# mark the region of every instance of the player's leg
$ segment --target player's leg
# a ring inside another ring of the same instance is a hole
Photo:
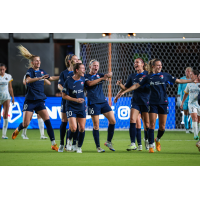
[[[189,121],[188,123],[189,119],[189,114],[188,107],[188,103],[187,102],[183,104],[184,118],[184,123],[186,131],[186,133],[189,133]]]
[[[149,113],[147,112],[142,112],[142,117],[141,115],[143,122],[144,132],[145,146],[146,150],[149,150],[149,144],[148,137],[149,123]]]
[[[81,147],[82,147],[85,135],[85,130],[86,116],[85,117],[85,118],[78,116],[80,117],[77,117],[78,124],[79,128],[79,135],[78,144],[77,153],[82,153],[82,151]]]
[[[4,108],[3,117],[3,124],[2,135],[2,139],[8,139],[8,137],[6,136],[8,124],[8,115],[10,103],[10,100],[7,100],[3,102],[3,110]]]
[[[197,112],[198,118],[198,134],[200,130],[200,117]]]
[[[29,139],[27,136],[26,131],[27,133],[27,127],[22,130],[22,134],[21,135],[23,139]],[[23,122],[24,120],[24,115],[25,115],[23,111]],[[32,115],[30,119],[31,122],[33,114],[33,112]]]
[[[198,120],[196,108],[193,108],[193,113],[190,113],[192,120],[193,125],[194,139],[197,140],[199,139],[198,134],[198,128],[197,123],[198,125]]]
[[[139,114],[137,119],[136,122],[136,139],[137,137],[138,148],[136,148],[140,151],[142,151],[142,147],[141,136],[141,114]]]
[[[42,118],[41,118],[39,114],[37,114],[38,126],[39,126],[40,134],[41,135],[40,139],[47,139],[47,138],[44,134],[44,122]]]

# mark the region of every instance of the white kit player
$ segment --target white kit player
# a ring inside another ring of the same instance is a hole
[[[183,109],[183,105],[188,95],[189,95],[189,100],[188,104],[189,112],[192,118],[192,124],[194,135],[194,139],[197,140],[199,139],[198,134],[198,129],[197,122],[198,124],[198,119],[200,116],[200,107],[198,103],[198,95],[200,91],[200,82],[199,73],[197,70],[193,70],[190,74],[191,75],[191,79],[195,81],[192,83],[188,83],[184,91],[185,93],[183,97],[183,99],[180,108]]]
[[[3,116],[3,124],[2,135],[2,139],[8,139],[8,137],[6,136],[8,124],[8,113],[10,104],[11,96],[12,98],[12,102],[14,105],[14,97],[12,85],[13,78],[12,77],[10,74],[5,73],[6,69],[6,68],[5,64],[1,63],[0,64],[0,114],[1,112],[1,108],[3,104],[3,111],[4,109]],[[1,122],[1,113],[0,115],[0,124]]]

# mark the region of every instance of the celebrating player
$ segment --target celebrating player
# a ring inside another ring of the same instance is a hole
[[[192,70],[194,71],[190,72],[191,79],[194,79],[194,82],[192,83],[187,84],[187,85],[184,91],[185,93],[183,97],[183,99],[180,108],[183,109],[184,107],[184,103],[188,96],[189,94],[189,99],[188,104],[189,110],[192,120],[193,127],[194,137],[195,140],[199,140],[198,133],[198,127],[197,125],[198,121],[198,117],[200,117],[200,106],[198,103],[198,95],[200,91],[200,81],[198,77],[199,76],[199,72],[196,70]]]
[[[109,73],[105,75],[100,73],[98,73],[99,67],[99,61],[95,60],[91,60],[89,64],[90,71],[88,75],[87,73],[85,76],[87,95],[88,101],[88,114],[92,116],[91,117],[93,122],[93,135],[95,142],[97,150],[97,152],[105,152],[105,150],[100,147],[99,136],[99,115],[102,114],[108,119],[109,123],[107,140],[104,145],[108,147],[110,150],[115,151],[113,147],[111,142],[114,134],[115,123],[116,123],[115,119],[114,114],[105,97],[103,93],[102,86],[102,81],[112,77],[112,72],[109,72]]]
[[[161,149],[160,140],[163,135],[165,131],[165,127],[168,111],[168,99],[166,91],[167,82],[168,83],[172,86],[175,82],[181,84],[186,83],[190,83],[194,80],[189,80],[177,79],[169,74],[164,72],[161,72],[162,68],[162,63],[160,59],[154,59],[149,62],[149,74],[141,80],[141,82],[135,84],[128,89],[121,93],[120,96],[124,95],[126,93],[137,89],[141,86],[147,85],[150,87],[151,91],[149,102],[149,114],[150,124],[148,132],[149,144],[149,151],[150,153],[154,153],[153,147],[154,137],[154,132],[157,115],[158,113],[159,119],[159,127],[157,137],[155,140],[156,144],[156,147],[157,151],[161,151]]]
[[[127,149],[127,151],[136,150],[137,148],[135,144],[135,140],[137,133],[140,134],[140,139],[141,137],[141,128],[140,131],[136,129],[136,121],[138,120],[138,116],[141,111],[141,113],[144,121],[145,133],[145,145],[147,150],[148,148],[148,137],[147,133],[149,128],[149,118],[148,109],[150,93],[150,88],[145,86],[143,86],[138,89],[134,91],[133,92],[131,103],[130,124],[129,135],[130,133],[131,144]],[[127,81],[125,85],[122,84],[121,80],[117,81],[117,85],[119,85],[121,89],[117,95],[115,99],[115,103],[116,103],[121,94],[133,85],[137,83],[140,83],[148,74],[147,68],[147,64],[144,62],[142,58],[136,58],[134,62],[134,67],[137,73],[134,73],[129,76]],[[141,138],[139,141],[138,150],[142,150]],[[139,140],[139,135],[138,138]]]
[[[6,69],[6,65],[2,63],[0,63],[0,124],[1,122],[1,108],[3,104],[3,110],[4,108],[3,115],[3,124],[2,135],[2,139],[8,139],[8,137],[6,136],[8,124],[8,113],[10,104],[11,96],[12,98],[12,102],[14,105],[14,95],[12,85],[13,78],[12,77],[10,74],[5,73]]]
[[[184,116],[184,123],[186,131],[186,133],[190,133],[188,121],[189,116],[188,105],[189,97],[187,97],[185,101],[183,106]],[[188,84],[180,84],[178,85],[177,100],[177,106],[180,107],[181,103],[182,100],[184,95],[184,91],[187,85]],[[189,80],[190,78],[190,73],[192,70],[192,68],[191,67],[187,67],[185,70],[185,75],[187,75],[182,77],[179,79]],[[190,126],[192,129],[192,118],[190,118]]]
[[[20,55],[29,60],[29,68],[26,74],[27,91],[23,108],[24,115],[23,116],[23,121],[16,129],[13,133],[12,135],[12,139],[15,139],[21,130],[27,127],[28,127],[29,124],[34,111],[39,114],[42,118],[47,128],[47,132],[50,138],[52,144],[51,149],[54,150],[58,151],[58,148],[56,143],[55,142],[54,132],[52,127],[51,124],[48,113],[45,106],[45,102],[46,96],[44,93],[44,79],[48,79],[50,81],[54,81],[59,79],[59,76],[54,76],[50,77],[44,70],[40,69],[41,62],[39,56],[33,55],[25,48],[21,45],[22,46],[18,46],[19,52],[20,50]]]

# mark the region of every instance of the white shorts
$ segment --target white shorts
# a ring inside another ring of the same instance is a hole
[[[6,101],[11,99],[6,99],[4,100],[0,100],[0,105],[1,105]]]
[[[200,116],[200,108],[189,104],[188,106],[189,110],[189,113],[197,113],[198,116]]]

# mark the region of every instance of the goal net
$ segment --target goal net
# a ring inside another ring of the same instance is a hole
[[[76,55],[82,59],[83,63],[86,67],[86,73],[90,72],[88,65],[91,59],[97,59],[100,63],[99,73],[106,73],[109,71],[113,71],[112,81],[103,83],[103,91],[114,111],[116,119],[116,128],[121,129],[128,129],[129,127],[130,113],[129,115],[130,107],[131,93],[126,94],[120,101],[115,104],[113,101],[120,88],[116,84],[117,80],[122,79],[124,85],[130,73],[135,73],[134,66],[134,60],[139,57],[143,58],[145,62],[147,62],[152,59],[157,58],[161,59],[163,64],[162,72],[166,72],[178,78],[185,76],[185,67],[191,67],[194,69],[198,69],[200,60],[200,56],[199,52],[200,46],[200,39],[192,39],[188,40],[178,39],[160,39],[158,40],[154,39],[150,40],[124,39],[125,40],[109,39],[89,40],[76,40]],[[168,86],[167,91],[169,99],[169,114],[167,120],[166,129],[184,129],[183,112],[176,105],[176,99],[178,87],[178,83],[173,86]],[[103,122],[104,118],[102,116],[102,124],[100,120],[100,128],[107,127],[107,121]],[[88,127],[92,126],[92,121],[88,121]],[[156,128],[158,128],[158,121],[156,124]],[[87,116],[88,120],[91,117]]]

